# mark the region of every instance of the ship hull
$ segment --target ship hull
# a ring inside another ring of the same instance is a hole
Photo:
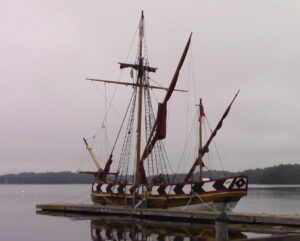
[[[206,181],[175,184],[145,185],[136,186],[128,183],[126,184],[119,184],[95,180],[93,184],[91,197],[93,202],[98,204],[105,205],[122,206],[146,208],[164,208],[182,210],[198,211],[203,210],[212,210],[216,211],[231,210],[242,197],[247,195],[248,179],[246,176],[234,176]]]

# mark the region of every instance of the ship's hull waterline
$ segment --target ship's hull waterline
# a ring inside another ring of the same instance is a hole
[[[132,207],[155,208],[183,209],[188,211],[213,210],[217,211],[226,210],[231,210],[242,197],[247,195],[248,178],[244,176],[233,176],[235,177],[230,177],[200,182],[175,184],[145,185],[135,186],[131,184],[117,184],[106,182],[101,182],[96,180],[93,184],[91,197],[93,202],[102,205],[127,206]]]

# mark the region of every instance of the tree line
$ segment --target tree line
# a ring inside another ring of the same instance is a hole
[[[300,184],[300,165],[296,164],[283,164],[275,166],[259,169],[251,169],[240,172],[216,171],[204,171],[204,177],[211,179],[242,174],[248,176],[250,184]],[[38,173],[29,172],[25,173],[0,175],[0,184],[88,184],[92,183],[94,178],[92,175],[75,173],[71,172],[52,172]],[[170,175],[169,178],[172,182],[179,182],[183,180],[186,174],[177,174],[175,175]],[[197,174],[196,172],[193,177],[193,180],[196,180]]]

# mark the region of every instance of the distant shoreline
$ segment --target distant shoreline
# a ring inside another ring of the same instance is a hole
[[[54,172],[38,173],[28,172],[30,173],[11,174],[1,175],[0,178],[0,184],[91,184],[93,180],[93,176],[85,174],[81,174],[70,172]]]
[[[222,177],[225,175],[228,176],[243,174],[249,177],[249,184],[277,185],[300,185],[300,164],[284,164],[276,166],[269,167],[262,169],[253,169],[247,170],[240,172],[216,171],[205,171],[204,176],[212,179]],[[82,174],[70,172],[52,172],[38,173],[28,172],[26,173],[12,174],[0,175],[0,185],[3,184],[91,184],[94,178],[92,175],[86,174]],[[181,182],[186,174],[176,174],[176,182]]]

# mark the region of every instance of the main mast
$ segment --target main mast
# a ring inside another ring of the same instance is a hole
[[[142,13],[139,25],[139,36],[138,55],[138,59],[135,64],[125,63],[119,63],[121,69],[130,68],[137,71],[137,77],[135,83],[96,79],[90,79],[88,80],[114,84],[118,84],[128,86],[133,86],[137,88],[137,116],[136,141],[134,171],[134,185],[145,184],[147,183],[147,181],[143,162],[151,152],[157,140],[165,139],[166,134],[166,107],[168,101],[174,91],[179,91],[186,92],[188,91],[175,89],[176,83],[182,66],[188,51],[192,34],[190,36],[184,50],[168,89],[160,86],[155,86],[149,85],[148,81],[146,78],[146,72],[156,72],[157,68],[151,67],[147,64],[143,55],[144,25],[144,14]],[[160,119],[156,118],[151,128],[152,128],[149,134],[143,154],[141,153],[142,133],[142,126],[143,98],[144,88],[158,89],[167,90],[163,103],[159,103],[160,111],[157,115],[159,115]],[[106,163],[104,171],[104,177],[108,172],[112,161],[110,157]],[[111,153],[111,157],[114,149],[114,146]]]
[[[138,78],[138,82],[137,82],[139,90],[138,91],[138,103],[137,124],[137,129],[136,148],[135,167],[134,184],[140,184],[141,182],[141,164],[140,160],[141,154],[141,142],[142,116],[142,111],[143,93],[144,73],[143,64],[144,60],[143,55],[143,47],[144,25],[144,19],[143,10],[139,26],[139,47],[138,68],[138,72],[137,74]]]

